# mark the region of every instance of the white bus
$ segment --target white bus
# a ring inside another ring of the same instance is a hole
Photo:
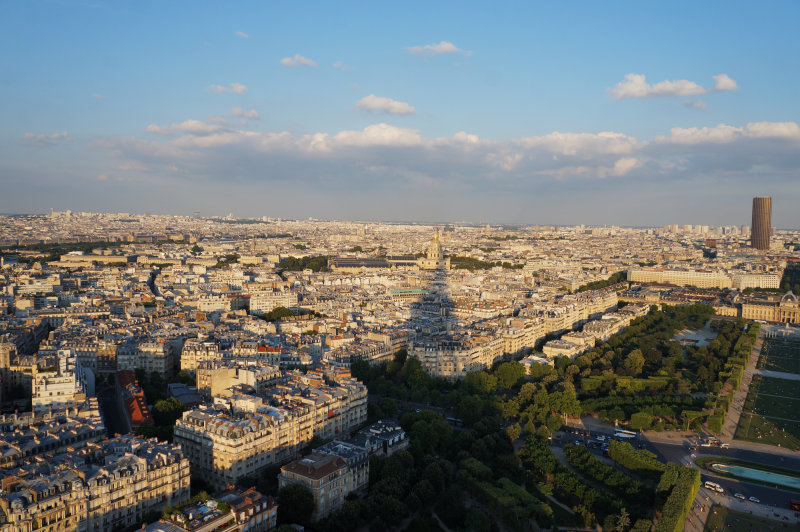
[[[637,434],[636,432],[620,429],[616,429],[614,435],[617,438],[625,438],[629,439],[636,438]]]
[[[714,482],[710,481],[705,481],[704,486],[708,489],[719,492],[720,493],[724,493],[724,489],[718,484]]]

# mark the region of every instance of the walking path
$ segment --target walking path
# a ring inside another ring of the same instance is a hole
[[[800,374],[791,373],[774,371],[770,370],[757,369],[753,371],[753,373],[766,377],[785,379],[786,380],[800,381]]]
[[[753,376],[756,371],[756,366],[760,357],[764,336],[764,331],[762,330],[752,349],[751,355],[745,369],[740,387],[735,391],[732,404],[731,405],[720,435],[722,439],[729,442],[734,439],[735,432],[742,414],[744,403],[748,393]]]
[[[703,489],[702,487],[701,489],[693,502],[691,510],[684,523],[684,532],[703,532],[710,513],[710,505],[705,502],[705,496],[700,493]]]

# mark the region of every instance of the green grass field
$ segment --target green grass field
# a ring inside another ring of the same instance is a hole
[[[786,530],[782,522],[735,512],[724,507],[715,505],[711,508],[711,512],[706,523],[705,532],[744,532],[777,530]]]
[[[791,449],[800,449],[800,382],[766,377],[754,376],[734,438],[779,446]]]
[[[759,369],[800,374],[800,340],[794,339],[770,338],[765,340],[758,366]]]

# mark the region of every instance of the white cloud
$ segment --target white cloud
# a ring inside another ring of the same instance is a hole
[[[383,112],[387,114],[398,115],[410,115],[416,113],[416,109],[408,103],[399,101],[384,97],[380,97],[370,94],[356,102],[356,108],[367,111],[376,111]]]
[[[243,94],[247,92],[247,87],[240,83],[234,82],[227,87],[218,85],[213,85],[209,86],[210,90],[217,93],[230,93]]]
[[[452,43],[447,41],[442,41],[437,44],[431,44],[420,46],[416,46],[408,47],[407,50],[410,54],[417,56],[433,56],[443,54],[449,54],[461,52],[462,50]]]
[[[683,106],[688,108],[700,110],[704,110],[707,108],[707,104],[703,101],[686,101],[682,102]]]
[[[755,123],[749,123],[742,127],[738,127],[722,124],[713,127],[671,128],[669,136],[659,136],[655,138],[654,143],[691,145],[698,144],[727,144],[744,138],[759,139],[768,138],[800,141],[800,126],[793,122],[759,122]]]
[[[73,140],[66,131],[65,132],[50,134],[38,134],[27,132],[22,136],[28,145],[40,147],[52,146],[64,142],[70,142]]]
[[[729,91],[738,89],[737,83],[724,73],[713,76],[713,78],[715,81],[715,91]]]
[[[247,119],[256,120],[260,120],[260,115],[257,110],[254,109],[246,110],[240,107],[232,107],[232,112],[235,116]]]
[[[105,96],[97,93],[92,93],[91,96],[96,99],[101,99],[99,100],[105,99]]]
[[[234,32],[235,35],[245,39],[250,37],[250,35],[244,32],[238,30]]]
[[[621,158],[614,162],[613,174],[617,176],[622,176],[626,175],[635,168],[639,167],[642,163],[639,159],[635,158]]]
[[[172,135],[176,133],[185,133],[195,135],[207,135],[219,131],[223,127],[215,124],[209,124],[196,120],[187,120],[180,123],[175,123],[168,126],[160,126],[153,124],[148,125],[144,132],[162,135]]]
[[[419,130],[378,123],[359,129],[298,135],[285,131],[255,131],[230,124],[221,126],[205,121],[190,120],[167,126],[148,126],[147,131],[161,135],[120,138],[105,138],[90,144],[118,160],[117,167],[136,169],[125,173],[136,178],[223,185],[222,176],[247,184],[315,184],[315,190],[357,190],[361,195],[388,194],[404,198],[410,194],[408,187],[435,187],[440,190],[470,191],[474,198],[495,194],[516,198],[523,194],[536,194],[537,187],[564,184],[564,195],[584,189],[568,183],[578,181],[607,180],[601,187],[623,187],[611,181],[625,182],[625,190],[635,182],[646,182],[648,190],[675,191],[677,182],[708,182],[718,187],[733,180],[742,184],[770,178],[791,184],[800,170],[800,126],[794,122],[755,122],[740,126],[722,124],[712,127],[674,128],[664,135],[646,141],[614,131],[594,133],[562,132],[500,141],[484,139],[465,131],[438,138],[426,138]],[[623,192],[623,188],[601,189]]]
[[[677,96],[692,96],[714,92],[734,90],[738,88],[737,83],[725,74],[718,74],[713,77],[716,83],[715,87],[707,88],[688,80],[665,80],[651,85],[647,82],[644,74],[628,73],[624,80],[618,83],[610,92],[615,99],[660,97]]]
[[[352,71],[353,67],[344,63],[340,61],[336,61],[332,63],[332,66],[337,69],[344,71]]]
[[[299,54],[296,54],[292,57],[286,57],[281,59],[280,62],[283,65],[287,67],[297,67],[299,66],[314,67],[318,66],[316,62]]]
[[[383,123],[368,126],[360,131],[341,131],[332,138],[332,144],[339,147],[398,146],[415,146],[423,144],[425,140],[419,133],[418,129],[400,128]]]
[[[599,154],[630,154],[640,146],[639,140],[617,132],[601,132],[596,134],[588,133],[568,133],[554,132],[543,136],[521,138],[517,141],[521,146],[529,148],[542,148],[550,153],[558,155],[587,157]]]

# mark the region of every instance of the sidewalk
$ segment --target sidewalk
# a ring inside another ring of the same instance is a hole
[[[735,391],[732,403],[726,417],[720,437],[723,441],[732,442],[741,416],[743,408],[758,361],[761,355],[761,351],[765,332],[761,330],[757,339],[753,346],[749,360],[744,372],[741,384],[738,390]]]
[[[694,502],[706,506],[706,516],[712,504],[723,506],[737,512],[766,518],[783,523],[793,525],[800,524],[800,520],[796,516],[797,512],[784,508],[777,508],[744,500],[738,499],[727,494],[723,494],[701,487]]]
[[[691,510],[684,523],[684,532],[703,532],[710,513],[711,507],[705,500],[705,495],[701,495],[702,487],[701,489],[693,502]]]
[[[787,380],[800,381],[800,374],[774,371],[770,370],[756,369],[753,373],[766,377],[783,379]]]

